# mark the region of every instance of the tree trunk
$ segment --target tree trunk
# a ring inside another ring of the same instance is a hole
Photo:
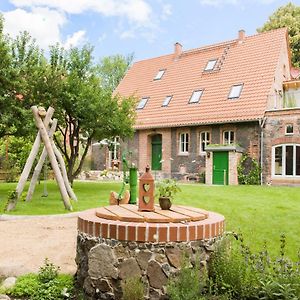
[[[34,115],[35,121],[38,128],[48,154],[49,159],[51,163],[52,168],[54,172],[57,183],[60,189],[60,191],[64,204],[65,208],[72,211],[72,207],[70,201],[69,196],[66,189],[62,175],[60,171],[58,163],[55,156],[53,148],[52,148],[50,140],[45,127],[38,113],[38,110],[36,106],[32,106],[32,110]]]
[[[21,175],[16,189],[17,195],[17,199],[19,199],[24,189],[27,180],[33,165],[35,159],[38,153],[41,141],[40,133],[38,131],[36,138],[26,162]],[[54,112],[54,109],[51,107],[49,107],[47,113],[43,122],[41,120],[43,127],[48,128],[51,119]]]
[[[37,182],[43,166],[46,158],[47,156],[47,151],[45,147],[45,145],[42,152],[42,153],[38,162],[34,170],[28,191],[26,198],[26,201],[30,201],[32,198],[35,188]],[[57,123],[57,119],[54,119],[52,123],[52,125],[49,132],[49,138],[52,139],[52,137],[56,129]]]

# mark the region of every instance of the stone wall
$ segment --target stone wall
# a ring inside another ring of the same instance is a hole
[[[177,274],[180,269],[182,259],[185,255],[191,265],[205,268],[215,244],[220,238],[213,238],[209,240],[201,241],[179,242],[155,243],[145,242],[119,241],[112,239],[99,238],[93,237],[84,233],[79,233],[77,240],[77,249],[76,262],[78,266],[76,276],[76,280],[78,287],[83,289],[85,297],[89,300],[98,299],[122,299],[122,282],[128,278],[137,276],[141,278],[145,288],[145,299],[168,299],[166,289],[167,282],[170,277]]]

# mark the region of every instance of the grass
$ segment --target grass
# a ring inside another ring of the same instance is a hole
[[[281,233],[285,233],[287,237],[287,253],[291,258],[296,259],[298,251],[300,247],[300,237],[299,233],[300,221],[299,215],[300,211],[300,187],[242,186],[210,186],[194,184],[180,184],[182,192],[176,195],[174,203],[198,207],[217,212],[224,215],[226,219],[227,231],[231,231],[242,232],[246,241],[255,250],[262,248],[264,241],[266,241],[270,252],[276,256],[279,252],[279,241]],[[12,213],[19,215],[58,214],[66,212],[60,199],[58,188],[54,182],[48,182],[48,189],[49,196],[45,198],[41,196],[43,192],[43,184],[39,185],[31,202],[20,202]],[[113,190],[117,192],[121,189],[121,183],[113,183],[75,182],[74,189],[79,201],[73,204],[74,211],[79,211],[108,204],[109,193]],[[7,195],[9,191],[15,188],[16,184],[3,184],[0,184],[0,210],[3,211]]]

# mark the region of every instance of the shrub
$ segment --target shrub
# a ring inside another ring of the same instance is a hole
[[[260,183],[260,168],[258,162],[254,159],[245,154],[246,155],[243,155],[239,163],[237,168],[238,170],[238,180],[239,184],[254,185],[259,185]]]
[[[16,284],[12,289],[5,292],[15,297],[21,297],[27,298],[31,300],[54,300],[67,299],[71,298],[74,292],[73,285],[73,280],[72,276],[63,274],[58,274],[59,268],[55,266],[46,258],[44,265],[40,269],[38,274],[29,274],[22,276],[18,277]]]
[[[300,260],[297,262],[293,262],[288,259],[285,254],[285,250],[286,240],[285,235],[281,235],[280,242],[280,256],[276,258],[270,257],[266,244],[259,253],[252,253],[249,248],[244,242],[242,235],[239,235],[239,245],[234,244],[226,238],[217,249],[211,260],[210,269],[211,286],[212,293],[218,295],[222,294],[231,295],[232,299],[260,299],[271,300],[288,299],[292,300],[296,299],[300,299]]]
[[[139,277],[131,277],[122,282],[123,296],[123,300],[143,300],[144,298],[144,286]]]

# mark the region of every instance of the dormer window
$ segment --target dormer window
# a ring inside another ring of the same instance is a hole
[[[189,100],[189,104],[196,103],[198,103],[199,102],[201,97],[203,93],[203,90],[197,90],[195,91],[194,91],[190,99]]]
[[[136,108],[137,109],[143,109],[146,105],[147,102],[149,98],[144,97],[144,98],[141,99]]]
[[[236,99],[240,97],[243,87],[243,84],[232,85],[228,98],[229,99]]]
[[[162,106],[164,107],[168,106],[172,98],[172,96],[167,96],[164,100]]]
[[[217,61],[217,59],[212,59],[208,61],[204,70],[205,71],[213,71],[216,65]]]
[[[166,70],[164,69],[160,69],[162,70],[159,70],[157,74],[154,78],[154,80],[160,80],[163,76]]]

